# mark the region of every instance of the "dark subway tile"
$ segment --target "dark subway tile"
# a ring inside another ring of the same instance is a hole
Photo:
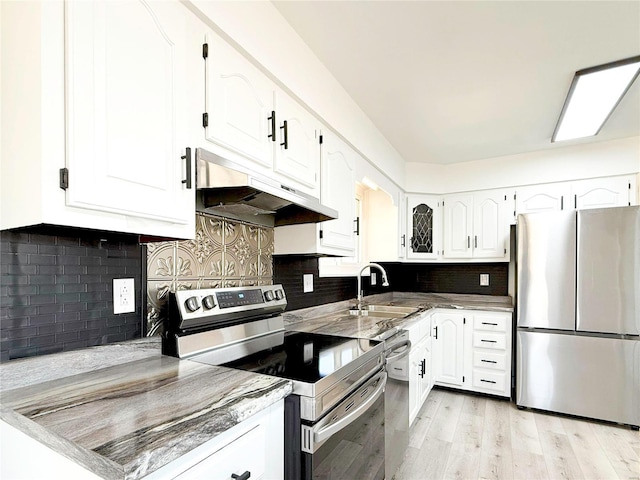
[[[52,255],[30,254],[28,263],[34,265],[56,265],[56,256]]]
[[[3,319],[0,323],[0,330],[10,330],[10,329],[26,327],[30,326],[30,317],[20,317],[18,318],[9,318]]]
[[[33,275],[38,273],[38,265],[22,264],[8,264],[3,266],[7,267],[5,275],[15,276],[26,275]],[[10,276],[9,282],[13,280]]]
[[[50,335],[53,334],[58,333],[63,331],[63,324],[57,324],[53,323],[55,324],[42,325],[37,328],[37,332],[38,336]]]
[[[95,256],[81,256],[83,257],[78,257],[80,265],[93,266],[100,266],[102,261],[101,257]]]
[[[12,307],[28,306],[30,302],[29,301],[30,298],[27,296],[9,296],[2,299],[3,306]]]
[[[64,267],[61,265],[37,265],[37,273],[41,275],[60,275],[64,273]]]
[[[51,335],[36,336],[32,336],[29,340],[30,346],[38,346],[51,345],[55,344],[55,335],[51,334]]]
[[[8,307],[6,310],[6,314],[7,318],[12,318],[25,317],[37,314],[39,307],[33,306],[22,306],[18,307]],[[3,299],[3,306],[7,307],[6,306]]]
[[[64,312],[56,314],[56,320],[57,322],[61,322],[76,321],[81,320],[79,312],[72,311],[70,312]]]
[[[38,293],[41,294],[54,294],[63,293],[64,289],[63,290],[63,285],[57,284],[53,284],[55,285],[40,285],[38,288]]]
[[[29,275],[29,283],[36,285],[50,284],[54,284],[55,282],[56,277],[53,275]]]
[[[77,312],[84,311],[87,309],[86,304],[82,302],[77,302],[79,303],[67,303],[63,304],[63,311],[66,312]]]
[[[59,256],[58,257],[58,264],[66,266],[69,265],[78,265],[80,264],[79,257],[75,255],[61,255]]]
[[[72,256],[76,257],[80,256],[84,256],[88,253],[86,247],[65,246],[64,249],[64,255],[67,256]]]
[[[0,280],[4,285],[29,285],[29,276],[20,274],[16,275],[12,275],[4,273]],[[2,267],[6,267],[6,265],[2,265]]]
[[[93,342],[89,342],[86,340],[78,340],[71,342],[67,342],[63,344],[63,350],[66,351],[70,351],[97,345],[98,343]]]
[[[57,301],[55,302],[61,304],[70,303],[76,303],[80,301],[80,294],[78,293],[63,293],[61,294],[57,294],[56,297]]]
[[[35,336],[37,333],[37,329],[34,327],[24,327],[22,328],[17,328],[5,331],[3,331],[3,335],[7,338],[12,340],[14,339],[29,338]]]
[[[125,318],[124,318],[116,316],[115,317],[106,319],[106,323],[107,327],[121,326],[125,326],[126,322]]]
[[[56,239],[57,239],[55,235],[40,233],[31,233],[29,236],[29,242],[43,246],[47,246],[51,245],[52,246],[56,244]]]
[[[64,332],[70,331],[74,331],[79,332],[86,328],[86,322],[82,321],[71,321],[67,322],[61,323],[59,324],[64,328],[62,328]]]
[[[63,254],[63,247],[56,245],[49,245],[41,244],[39,245],[38,246],[38,253],[43,254],[50,255],[54,255],[58,256]]]
[[[16,243],[12,242],[9,246],[9,252],[16,254],[22,254],[26,253],[30,254],[38,252],[38,245],[34,244],[24,243]]]
[[[56,278],[56,283],[60,284],[73,283],[80,283],[80,276],[76,274],[72,275],[66,275],[62,274],[64,275],[58,275],[54,278]]]
[[[35,315],[30,317],[30,325],[33,326],[38,326],[46,324],[51,324],[56,322],[56,315],[54,314],[48,314],[46,315]]]
[[[55,336],[55,343],[57,344],[76,341],[78,340],[78,332],[76,331],[69,331],[71,332],[60,333],[56,333]]]
[[[86,285],[82,283],[75,284],[73,283],[67,283],[62,285],[61,284],[62,290],[65,293],[78,293],[85,292],[86,290]]]
[[[37,355],[38,351],[37,347],[30,347],[26,348],[9,349],[9,359],[14,359],[31,357]]]
[[[52,305],[41,305],[37,307],[37,311],[38,315],[53,314],[55,314],[59,312],[62,312],[63,308],[63,304],[54,304]]]
[[[45,355],[49,354],[58,353],[64,351],[63,345],[59,344],[53,344],[55,345],[50,345],[42,346],[38,347],[38,355]]]
[[[24,295],[33,295],[38,293],[38,287],[33,285],[21,285],[17,286],[6,286],[7,295],[11,296]]]
[[[51,304],[56,303],[56,295],[45,295],[41,294],[39,295],[31,296],[30,301],[32,305],[40,305]]]

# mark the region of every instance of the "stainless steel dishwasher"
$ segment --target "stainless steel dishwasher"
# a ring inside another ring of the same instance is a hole
[[[385,476],[386,480],[393,479],[404,458],[409,442],[410,431],[409,414],[409,355],[411,348],[408,330],[394,331],[385,341],[387,380],[385,395]]]

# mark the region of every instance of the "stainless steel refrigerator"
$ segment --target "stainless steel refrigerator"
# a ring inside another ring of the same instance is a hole
[[[518,406],[540,409],[639,426],[640,417],[640,206],[519,215],[517,226],[517,330],[516,353],[516,402]]]

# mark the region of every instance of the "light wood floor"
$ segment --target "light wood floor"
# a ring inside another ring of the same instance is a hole
[[[411,440],[404,462],[395,476],[396,480],[461,479],[467,480],[482,479],[560,479],[579,480],[640,479],[640,433],[623,427],[518,409],[514,403],[445,390],[433,389],[412,428]]]

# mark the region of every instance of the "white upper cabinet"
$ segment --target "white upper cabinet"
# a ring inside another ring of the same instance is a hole
[[[355,188],[356,184],[355,171],[357,155],[348,145],[332,132],[328,131],[322,134],[321,154],[321,203],[338,211],[338,219],[313,224],[289,225],[276,228],[274,240],[275,254],[314,254],[344,256],[352,256],[355,251],[356,238],[355,231]]]
[[[516,188],[516,214],[532,213],[546,211],[613,207],[633,205],[637,203],[636,194],[637,184],[635,175],[625,175],[567,182],[520,187]]]
[[[506,191],[482,191],[471,194],[449,195],[444,198],[444,248],[443,257],[448,258],[479,258],[508,259],[509,229],[506,219],[506,206],[509,195]]]
[[[325,132],[323,136],[322,150],[321,203],[337,210],[339,215],[337,219],[320,223],[322,233],[320,241],[323,246],[330,248],[338,248],[349,254],[353,254],[355,241],[355,222],[356,218],[355,207],[355,152],[332,132]]]
[[[205,148],[281,181],[284,185],[318,198],[320,194],[320,146],[319,142],[320,124],[312,114],[277,85],[246,57],[210,30],[206,35],[206,41],[202,48],[202,55],[205,59],[206,97],[203,125],[205,129]]]
[[[277,140],[274,171],[282,177],[284,181],[292,180],[306,192],[318,198],[319,192],[320,143],[319,141],[320,129],[319,122],[308,111],[286,94],[279,90],[276,94],[276,111],[279,142]]]
[[[273,159],[275,144],[278,138],[274,106],[275,86],[264,74],[231,46],[216,35],[210,32],[206,35],[206,47],[203,45],[203,54],[206,58],[206,117],[203,121],[206,140],[221,146],[271,170],[273,166]]]
[[[189,139],[188,128],[189,102],[188,95],[189,49],[197,44],[189,44],[189,12],[178,2],[68,2],[66,6],[67,116],[67,159],[70,180],[67,195],[67,205],[185,224],[191,223],[194,213],[194,188],[180,180],[186,179],[185,161],[193,162],[193,158],[183,158]]]
[[[441,230],[442,226],[441,219],[441,201],[440,197],[428,195],[415,195],[411,194],[406,196],[407,202],[407,238],[406,255],[407,259],[437,259],[441,252],[441,238],[442,234]]]
[[[118,2],[20,2],[4,5],[2,19],[3,43],[20,46],[20,55],[2,55],[2,83],[3,93],[2,116],[13,120],[2,124],[2,205],[13,205],[13,212],[3,208],[1,229],[42,223],[179,238],[192,238],[195,233],[195,205],[193,157],[189,159],[187,147],[194,147],[199,131],[196,119],[204,99],[202,76],[193,73],[202,68],[197,35],[201,22],[179,2],[146,2],[130,0]],[[20,158],[28,158],[30,162],[15,162]]]
[[[636,203],[634,194],[636,190],[635,184],[636,176],[622,176],[585,180],[572,182],[573,207],[579,209],[584,209],[610,207],[627,206],[632,205]]]
[[[562,210],[569,201],[571,193],[570,186],[564,183],[558,183],[556,184],[549,184],[520,187],[516,188],[516,214],[533,213],[547,211],[551,211]]]

